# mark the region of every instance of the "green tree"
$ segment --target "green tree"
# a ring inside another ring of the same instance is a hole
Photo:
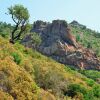
[[[41,44],[42,40],[39,34],[34,32],[32,33],[31,34],[32,41],[34,45],[34,49],[35,48]]]
[[[28,8],[26,8],[22,5],[14,5],[16,6],[12,6],[8,8],[8,12],[10,16],[11,14],[11,17],[15,24],[16,24],[14,29],[13,30],[11,34],[11,37],[10,42],[13,43],[14,43],[14,41],[19,39],[21,35],[24,31],[28,22],[29,17],[29,13],[27,9]],[[19,28],[20,30],[16,35],[16,32]]]

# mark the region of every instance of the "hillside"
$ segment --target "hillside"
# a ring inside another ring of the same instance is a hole
[[[74,67],[75,68],[81,69],[85,69],[90,70],[90,69],[95,70],[100,70],[100,60],[98,56],[99,56],[99,48],[100,43],[98,42],[100,38],[95,37],[92,30],[91,29],[88,33],[89,28],[88,30],[84,25],[82,25],[76,22],[69,24],[64,20],[53,20],[52,23],[44,22],[45,21],[41,21],[37,20],[39,21],[34,22],[33,26],[31,30],[31,32],[34,32],[38,34],[41,37],[42,41],[38,47],[35,47],[35,49],[36,49],[43,54],[50,57],[59,62],[66,65],[70,65]],[[33,36],[29,34],[30,35],[26,35],[22,41],[22,44],[28,47],[34,48],[34,45]],[[91,43],[93,42],[94,44]],[[32,34],[34,33],[30,33]],[[83,33],[83,37],[82,35]],[[95,50],[96,49],[98,50]]]
[[[40,0],[40,1],[36,0],[32,1],[26,0],[14,0],[11,2],[3,0],[0,3],[0,45],[0,100],[100,100],[100,32],[88,28],[87,26],[93,27],[99,31],[99,16],[100,14],[98,13],[100,1],[99,2],[83,0],[77,1],[67,0],[63,1],[59,0],[48,0],[44,2]],[[69,21],[71,18],[76,19],[87,24],[86,26],[74,20],[70,23],[66,22],[66,17]],[[32,20],[37,20],[33,22]],[[54,18],[54,20],[50,20]],[[42,19],[46,21],[42,21]]]
[[[84,47],[94,50],[97,56],[100,57],[100,33],[92,30],[88,28],[84,25],[81,24],[76,21],[74,21],[70,23],[69,26],[71,27],[72,33],[73,34],[75,35],[77,42],[78,42],[84,46]]]
[[[76,71],[71,70],[68,66],[63,66],[65,65],[56,62],[47,57],[44,56],[37,52],[37,51],[26,48],[18,43],[17,43],[13,45],[8,42],[8,40],[1,37],[0,38],[0,100],[27,100],[57,100],[55,99],[65,100],[73,98],[78,98],[74,100],[92,100],[99,100],[100,96],[100,85],[98,84],[94,81],[81,74]]]

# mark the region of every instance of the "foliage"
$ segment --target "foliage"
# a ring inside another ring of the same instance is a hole
[[[100,78],[100,72],[99,71],[91,70],[82,70],[84,71],[80,70],[82,71],[78,71],[83,74],[89,78],[90,78],[96,81],[96,80]]]
[[[16,5],[12,6],[8,8],[8,12],[11,16],[12,19],[16,25],[11,34],[11,38],[10,42],[14,43],[14,40],[18,40],[23,32],[25,31],[27,22],[28,22],[29,16],[29,14],[27,8],[26,8],[22,5]],[[20,30],[17,34],[16,36],[15,33],[18,29],[20,26]]]
[[[73,22],[75,23],[71,23],[70,25],[72,32],[76,37],[76,40],[82,45],[87,48],[91,48],[90,49],[92,48],[95,52],[98,57],[100,57],[100,33],[87,28],[83,25],[82,25],[77,22]]]
[[[29,33],[32,28],[32,25],[28,23],[26,25],[25,31],[23,32],[28,33]]]
[[[23,5],[17,5],[19,4],[12,6],[9,8],[8,9],[10,15],[11,13],[12,18],[15,23],[23,23],[23,21],[27,21],[29,17],[29,14],[27,8],[24,8]]]
[[[79,42],[80,40],[80,35],[77,35],[76,37],[76,41]]]
[[[87,43],[87,48],[92,48],[92,43],[90,42]]]
[[[52,91],[55,95],[60,96],[64,96],[64,92],[67,91],[67,86],[68,84],[67,79],[66,81],[60,72],[56,70],[48,69],[48,71],[44,73],[43,74],[43,69],[40,69],[42,68],[38,66],[34,66],[35,74],[35,79],[39,87],[43,88],[43,89]]]
[[[34,32],[32,33],[33,32],[29,33],[25,36],[24,37],[23,42],[22,43],[26,45],[28,46],[26,47],[30,47],[30,46],[35,49],[38,48],[38,47],[41,43],[42,41],[41,36],[37,33]],[[28,40],[28,41],[25,40],[29,39]]]
[[[18,54],[14,52],[15,53],[10,54],[13,56],[14,60],[17,64],[20,64],[21,60],[21,58]]]
[[[36,32],[32,33],[31,34],[32,42],[33,42],[35,47],[41,44],[42,41],[40,35],[37,34],[39,33],[34,33]]]
[[[95,95],[96,97],[100,98],[100,86],[99,85],[95,85],[93,88],[94,97]]]
[[[77,95],[78,91],[79,92],[83,94],[87,93],[86,92],[86,89],[78,84],[73,84],[69,85],[67,94],[72,97],[75,97],[73,96]]]
[[[100,94],[99,95],[100,92],[99,87],[97,90],[97,84],[93,89],[89,90],[88,90],[84,87],[78,84],[71,84],[70,86],[69,84],[68,91],[67,90],[66,95],[71,96],[73,98],[77,97],[79,100],[97,100],[95,99],[99,98]],[[76,96],[80,94],[81,94],[81,96]],[[96,95],[95,96],[95,94],[96,94]]]
[[[0,100],[14,100],[12,96],[11,96],[7,93],[3,92],[5,91],[0,90]]]
[[[0,35],[5,38],[8,38],[11,31],[13,27],[12,28],[11,24],[7,24],[6,22],[0,22]]]
[[[93,86],[95,82],[91,79],[90,79],[86,80],[86,81],[89,86]]]

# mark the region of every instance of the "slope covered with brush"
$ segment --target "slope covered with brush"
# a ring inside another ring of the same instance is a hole
[[[0,99],[3,100],[15,100],[13,99],[20,100],[55,100],[57,99],[64,100],[75,98],[73,99],[77,98],[80,100],[99,100],[100,98],[100,85],[91,79],[88,78],[81,74],[76,71],[71,70],[69,67],[62,64],[56,62],[49,58],[42,55],[36,51],[28,48],[26,48],[18,43],[17,43],[13,45],[8,42],[8,39],[4,39],[3,37],[0,37]]]
[[[71,28],[72,32],[75,36],[76,37],[76,41],[83,45],[84,47],[94,50],[97,56],[100,57],[100,33],[88,28],[84,25],[81,24],[76,21],[74,21],[69,24],[69,25]]]

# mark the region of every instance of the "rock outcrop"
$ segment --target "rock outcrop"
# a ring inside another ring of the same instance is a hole
[[[42,39],[42,43],[41,44],[37,50],[46,55],[51,57],[59,62],[64,64],[68,64],[77,67],[75,68],[84,69],[95,69],[100,70],[100,60],[98,59],[93,51],[85,48],[80,45],[76,42],[76,38],[71,34],[71,30],[68,25],[66,21],[62,20],[55,20],[51,23],[49,23],[41,21],[37,21],[35,22],[31,31],[31,32],[35,32],[39,34],[40,35]],[[26,38],[30,36],[28,36],[22,41],[24,45],[32,38],[28,39]],[[31,45],[32,48],[32,44],[28,44],[27,46],[29,47]],[[26,42],[23,42],[24,41]]]

